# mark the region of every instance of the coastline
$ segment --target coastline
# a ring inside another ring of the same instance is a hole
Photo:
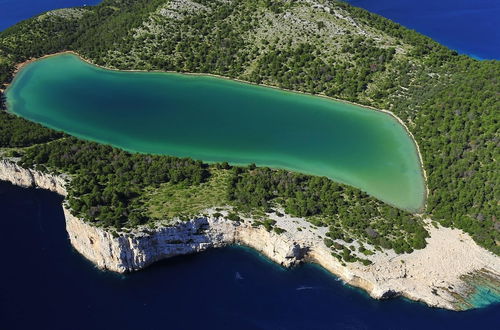
[[[331,250],[323,243],[324,228],[316,228],[303,219],[288,216],[276,217],[277,225],[287,231],[280,234],[253,226],[250,218],[240,222],[214,216],[215,210],[207,210],[208,215],[196,217],[188,221],[178,221],[173,224],[159,224],[154,227],[144,226],[128,231],[115,232],[111,229],[95,227],[72,215],[69,209],[63,204],[67,230],[72,246],[80,253],[100,268],[121,273],[140,270],[162,259],[235,244],[251,247],[273,261],[286,267],[291,267],[304,262],[316,263],[348,284],[364,290],[374,299],[383,299],[401,296],[433,306],[453,310],[464,310],[474,308],[473,300],[479,285],[497,294],[500,301],[500,258],[478,246],[470,236],[460,230],[433,226],[428,220],[429,239],[427,247],[409,254],[397,255],[392,251],[378,251],[370,258],[374,264],[366,266],[356,262],[344,264],[331,255]],[[3,159],[0,163],[0,179],[24,187],[33,187],[49,190],[65,196],[65,187],[68,177],[51,175],[34,170],[21,168],[13,160]]]
[[[333,101],[353,105],[359,107],[384,113],[390,116],[403,127],[412,141],[419,160],[419,165],[424,183],[424,189],[423,204],[419,210],[415,214],[423,215],[427,207],[427,203],[429,194],[428,182],[428,178],[420,148],[413,134],[405,122],[391,111],[383,109],[378,109],[374,107],[360,104],[349,101],[327,96],[323,94],[314,94],[298,91],[286,89],[275,86],[264,84],[259,84],[235,78],[231,78],[215,74],[205,73],[193,73],[172,71],[150,70],[121,70],[98,65],[74,51],[68,50],[64,51],[45,55],[38,58],[33,58],[17,64],[13,73],[13,77],[10,83],[6,85],[4,89],[0,89],[0,92],[5,93],[12,82],[13,82],[18,72],[25,66],[36,61],[55,56],[66,54],[75,55],[88,64],[98,68],[110,71],[122,72],[153,73],[172,73],[190,76],[201,76],[218,78],[261,87],[272,88],[277,90],[311,96],[320,97]]]

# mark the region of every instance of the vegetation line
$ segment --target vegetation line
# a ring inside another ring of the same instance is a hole
[[[384,18],[343,2],[325,1],[321,9],[307,1],[203,0],[181,1],[153,0],[103,0],[98,6],[55,11],[24,21],[0,33],[0,85],[10,80],[16,63],[65,50],[72,50],[100,66],[154,72],[192,72],[217,76],[311,94],[388,110],[403,122],[415,141],[426,182],[425,216],[445,226],[460,228],[470,234],[478,244],[500,256],[500,220],[498,216],[499,176],[498,95],[500,71],[500,61],[477,61],[450,50],[429,38]],[[265,168],[204,165],[128,153],[71,138],[45,146],[38,144],[59,138],[61,134],[0,110],[0,146],[6,153],[39,143],[21,156],[25,164],[69,171],[76,174],[82,188],[70,200],[82,200],[80,212],[88,219],[111,226],[112,217],[118,215],[116,225],[131,226],[127,214],[133,212],[144,216],[154,223],[150,209],[162,216],[163,206],[184,202],[190,214],[211,203],[198,197],[208,181],[231,206],[261,214],[277,205],[290,214],[305,217],[314,224],[328,226],[333,252],[344,260],[352,260],[351,247],[339,241],[359,240],[401,252],[425,246],[422,218],[416,217],[371,199],[360,191],[321,178]],[[142,165],[154,160],[162,170],[145,182],[141,178],[143,169],[131,167],[132,161]],[[201,181],[190,178],[198,173],[209,175]],[[222,168],[224,180],[215,175],[217,166]],[[174,172],[169,166],[187,167]],[[3,96],[0,108],[6,108]],[[166,170],[173,176],[162,176]]]
[[[276,89],[276,90],[283,91],[316,97],[321,97],[328,100],[352,105],[366,109],[381,112],[390,116],[403,126],[406,132],[412,141],[419,160],[419,165],[424,181],[424,186],[425,190],[424,195],[424,202],[419,211],[422,212],[426,209],[427,197],[429,193],[427,182],[427,176],[419,146],[414,136],[404,121],[391,111],[384,109],[380,109],[367,105],[360,104],[354,102],[333,97],[322,94],[314,94],[306,92],[283,88],[267,84],[257,83],[236,78],[233,78],[216,74],[206,73],[181,72],[170,70],[165,71],[159,70],[118,69],[96,64],[75,51],[67,50],[59,52],[45,55],[40,57],[30,59],[16,65],[16,68],[13,74],[14,80],[17,74],[22,68],[31,63],[51,57],[67,54],[75,55],[88,64],[101,69],[118,72],[157,73],[172,73],[190,76],[212,77],[257,86]],[[415,214],[424,214],[418,212]],[[7,88],[11,84],[7,84]]]

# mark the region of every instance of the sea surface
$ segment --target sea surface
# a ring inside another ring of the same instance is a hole
[[[451,48],[479,59],[500,59],[500,1],[496,0],[391,0],[344,0],[351,4],[381,15],[428,36]],[[75,6],[92,5],[98,4],[102,0],[0,0],[0,31],[18,22],[48,10]]]
[[[19,188],[0,181],[0,223],[1,229],[0,250],[2,254],[0,277],[0,329],[49,329],[53,330],[148,329],[270,329],[302,329],[306,330],[323,329],[493,329],[500,320],[500,305],[464,312],[451,312],[400,299],[381,301],[374,300],[361,291],[347,286],[318,266],[307,264],[288,270],[280,267],[250,249],[233,247],[210,251],[196,255],[172,258],[158,263],[143,271],[127,275],[121,275],[100,271],[71,248],[65,229],[60,197],[47,191]]]
[[[101,0],[0,0],[0,31],[1,31],[21,21],[32,17],[49,10],[72,7],[97,4],[101,2]]]
[[[434,309],[402,299],[375,301],[362,292],[344,285],[319,267],[306,265],[290,270],[284,270],[251,250],[240,248],[219,249],[198,255],[175,258],[159,263],[142,272],[124,276],[99,271],[71,248],[65,229],[60,196],[44,191],[19,188],[0,182],[0,248],[3,252],[0,273],[0,329],[51,329],[55,330],[122,329],[312,329],[493,329],[500,321],[500,304],[463,313]],[[491,28],[492,18],[500,17],[496,0],[481,0],[459,1],[359,0],[352,3],[372,10],[441,41],[445,45],[482,58],[500,58],[498,26]],[[0,0],[0,30],[38,13],[54,8],[95,3],[100,1],[84,0]],[[459,10],[460,6],[487,3],[487,9],[471,10]],[[430,7],[440,6],[429,15],[425,15]],[[443,19],[455,13],[459,19]],[[444,28],[454,20],[456,27]],[[432,34],[442,32],[442,39]],[[426,32],[428,21],[433,28]],[[412,20],[418,24],[410,25]]]
[[[402,25],[415,30],[422,34],[426,35],[446,46],[459,52],[480,59],[500,59],[500,1],[495,0],[365,0],[344,0],[352,5],[363,8],[392,20]]]
[[[242,83],[215,77],[186,75],[171,73],[146,73],[109,71],[87,64],[74,55],[64,54],[33,62],[20,71],[6,93],[9,111],[28,119],[82,138],[113,145],[131,151],[187,157],[212,162],[226,161],[233,164],[252,164],[281,168],[322,176],[357,187],[382,200],[403,209],[415,211],[421,208],[424,202],[425,185],[415,144],[403,126],[394,118],[386,113],[324,98]]]

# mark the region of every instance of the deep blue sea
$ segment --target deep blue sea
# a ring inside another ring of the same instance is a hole
[[[343,0],[356,6],[361,7],[388,18],[428,36],[451,48],[479,59],[500,59],[500,0],[494,0],[347,0]],[[48,10],[73,6],[94,5],[102,0],[0,0],[0,31],[22,20]]]
[[[421,304],[402,299],[375,301],[359,290],[350,288],[319,267],[308,264],[287,271],[249,249],[234,247],[211,251],[200,254],[173,258],[156,264],[145,270],[128,275],[118,275],[98,270],[71,248],[65,229],[60,196],[45,191],[19,188],[0,181],[1,238],[0,247],[2,254],[0,277],[0,329],[43,329],[60,330],[119,329],[271,329],[443,329],[490,329],[500,322],[500,305],[461,313],[429,308]]]
[[[428,36],[452,49],[479,59],[500,59],[500,0],[344,0],[352,5],[366,9],[385,17]]]
[[[45,191],[22,189],[0,182],[0,250],[2,254],[0,273],[0,329],[69,329],[73,330],[86,329],[282,329],[492,329],[500,323],[500,305],[462,313],[434,309],[402,299],[375,301],[360,291],[346,286],[316,265],[304,265],[291,270],[285,270],[250,250],[236,247],[210,251],[202,254],[175,258],[161,262],[143,271],[125,276],[99,271],[70,247],[64,227],[64,219],[59,196]],[[451,48],[482,58],[500,58],[499,16],[500,0],[440,0],[350,0],[353,4],[371,10],[432,37]],[[0,31],[21,20],[50,9],[87,4],[96,4],[99,0],[0,0]]]
[[[102,0],[0,0],[0,31],[20,21],[34,16],[49,10],[63,8],[88,5],[93,5],[98,4]]]

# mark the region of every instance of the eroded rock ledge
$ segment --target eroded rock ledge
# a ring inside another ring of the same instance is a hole
[[[18,165],[13,160],[0,158],[0,180],[7,181],[15,185],[22,187],[29,188],[31,187],[45,189],[59,194],[63,196],[68,195],[65,187],[68,177],[61,175],[60,176],[43,173],[43,172],[31,169],[26,169]]]
[[[242,244],[256,249],[272,260],[284,266],[289,267],[305,261],[319,264],[351,285],[364,289],[374,298],[383,299],[401,295],[413,300],[424,302],[431,306],[457,310],[462,310],[475,307],[479,292],[489,295],[486,300],[500,300],[500,258],[478,246],[470,236],[457,229],[428,226],[430,236],[427,247],[409,254],[397,255],[390,251],[378,252],[370,258],[372,265],[364,266],[358,263],[343,264],[331,255],[331,250],[324,245],[321,229],[314,229],[303,219],[283,217],[278,224],[287,231],[280,234],[253,226],[251,221],[237,222],[212,216],[199,217],[190,221],[150,228],[146,226],[130,232],[117,233],[91,225],[74,216],[64,207],[67,233],[74,248],[100,268],[118,272],[136,271],[164,258],[198,252],[232,244]],[[66,196],[65,186],[67,177],[47,174],[31,169],[24,169],[11,160],[3,159],[0,163],[0,180],[8,181],[19,186],[46,189]],[[298,231],[298,227],[309,229]]]

